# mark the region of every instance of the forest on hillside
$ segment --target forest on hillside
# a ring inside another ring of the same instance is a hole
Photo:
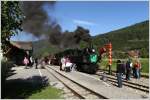
[[[120,51],[122,52],[126,52],[130,50],[139,50],[140,52],[140,57],[147,58],[148,58],[149,54],[149,22],[148,20],[131,26],[130,26],[117,30],[113,31],[93,37],[93,43],[96,47],[100,47],[102,46],[109,41],[111,41],[113,46],[113,50],[116,54],[120,52]]]

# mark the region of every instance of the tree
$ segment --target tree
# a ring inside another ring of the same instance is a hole
[[[148,50],[145,49],[147,48],[143,48],[139,51],[141,51],[140,54],[141,57],[144,58],[148,58],[149,54],[148,56]]]
[[[2,34],[1,35],[1,39],[2,47],[1,45],[4,54],[9,50],[9,46],[8,44],[11,36],[15,35],[16,34],[20,31],[22,30],[21,27],[21,26],[23,19],[23,15],[21,10],[20,5],[18,1],[1,1],[1,26],[2,26],[1,29]]]
[[[86,47],[88,47],[88,43],[84,41],[81,41],[79,44],[80,48],[82,49]]]

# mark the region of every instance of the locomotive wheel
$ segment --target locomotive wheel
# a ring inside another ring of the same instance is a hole
[[[82,68],[83,70],[82,71],[89,74],[95,74],[98,68],[98,65],[94,64],[85,64],[87,65],[83,65]]]
[[[77,71],[80,71],[81,73],[82,69],[82,66],[80,64],[76,64],[77,68],[76,66]]]

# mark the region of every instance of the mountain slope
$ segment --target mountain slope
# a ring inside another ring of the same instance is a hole
[[[136,50],[134,49],[139,50],[144,49],[148,56],[149,44],[149,21],[143,21],[145,22],[138,23],[134,25],[126,27],[121,29],[106,33],[107,34],[96,35],[98,36],[93,37],[93,44],[97,46],[95,47],[100,47],[104,45],[108,40],[112,42],[114,52],[115,51],[119,50],[123,51],[132,50]]]

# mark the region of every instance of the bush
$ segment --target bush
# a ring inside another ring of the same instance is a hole
[[[1,78],[5,80],[7,76],[8,73],[13,66],[13,62],[9,61],[5,60],[7,59],[2,59],[1,64]]]
[[[128,58],[128,55],[124,52],[118,51],[114,51],[112,57],[118,59],[123,59]]]
[[[149,53],[148,50],[147,50],[144,48],[143,47],[140,51],[140,54],[141,58],[148,58],[149,57]]]

